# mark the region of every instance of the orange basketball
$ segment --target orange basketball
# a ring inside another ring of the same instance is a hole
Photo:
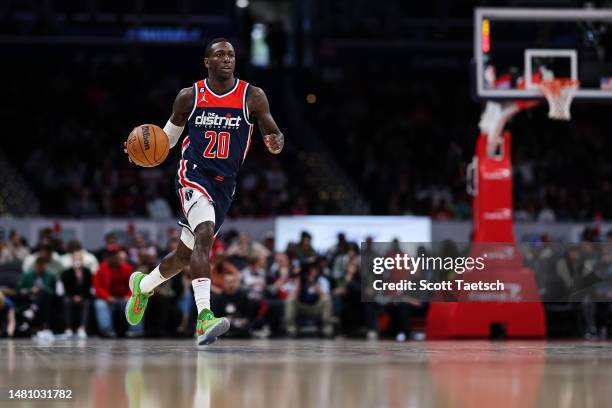
[[[167,136],[163,130],[157,126],[152,124],[144,124],[134,128],[128,137],[127,142],[127,151],[132,161],[138,165],[144,167],[153,167],[162,163],[168,155],[169,151],[169,141]]]

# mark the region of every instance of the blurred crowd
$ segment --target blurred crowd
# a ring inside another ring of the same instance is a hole
[[[134,126],[144,123],[154,123],[163,127],[171,113],[172,103],[180,89],[189,86],[204,75],[199,57],[202,49],[194,48],[193,61],[186,73],[175,67],[159,67],[155,70],[145,64],[144,56],[115,53],[92,55],[85,53],[68,56],[70,61],[57,66],[49,63],[45,70],[39,70],[35,65],[14,63],[7,66],[7,75],[22,79],[6,85],[6,96],[14,102],[0,113],[0,118],[14,118],[13,124],[28,123],[28,137],[11,139],[9,159],[25,178],[30,189],[40,202],[40,214],[60,215],[78,218],[116,216],[131,217],[174,218],[180,211],[174,185],[180,151],[174,148],[165,162],[158,167],[143,169],[129,163],[123,152],[123,143]],[[231,216],[261,217],[282,214],[303,214],[315,205],[308,198],[312,189],[300,172],[290,147],[281,156],[270,156],[256,131],[247,161],[241,170]],[[46,106],[44,114],[32,114],[28,94],[36,94],[37,98],[56,101]],[[275,116],[280,125],[284,123],[281,100],[276,98]]]
[[[228,337],[246,338],[290,337],[320,335],[326,337],[346,336],[372,339],[391,338],[399,341],[422,339],[429,298],[402,298],[402,302],[376,297],[373,302],[362,302],[361,258],[402,253],[396,240],[381,254],[368,238],[363,249],[340,233],[334,246],[323,252],[314,250],[311,236],[306,230],[282,251],[275,251],[273,233],[266,233],[261,241],[254,241],[244,233],[231,230],[216,239],[211,251],[212,309],[216,315],[229,317],[232,324]],[[81,338],[93,335],[107,338],[124,337],[191,337],[194,333],[196,312],[188,268],[156,289],[141,325],[128,327],[124,317],[124,307],[130,295],[128,280],[133,271],[149,272],[178,245],[178,230],[170,227],[163,246],[148,241],[138,232],[128,235],[109,233],[102,247],[92,253],[83,249],[78,241],[64,243],[49,229],[42,230],[37,244],[30,247],[17,230],[0,239],[0,332],[6,336],[33,336],[43,340]],[[607,338],[612,315],[612,230],[603,237],[593,229],[586,228],[580,244],[564,246],[548,246],[546,236],[523,252],[525,264],[533,269],[546,311],[549,336]],[[462,256],[463,249],[451,241],[441,242],[441,256]],[[424,248],[419,248],[417,256],[428,253]]]
[[[340,78],[330,73],[322,75],[318,106],[312,110],[313,122],[326,124],[325,132],[343,136],[325,138],[330,149],[354,178],[362,192],[371,203],[373,213],[383,215],[417,214],[430,215],[436,219],[468,219],[471,213],[470,198],[465,191],[465,168],[472,148],[469,144],[476,136],[468,132],[473,126],[470,122],[470,115],[450,108],[454,98],[451,94],[441,97],[437,92],[438,88],[444,86],[445,79],[440,78],[435,82],[415,81],[408,77],[402,78],[401,68],[389,67],[386,75],[395,80],[364,81],[368,70],[374,71],[374,67],[367,67],[363,70],[339,69],[336,73]]]
[[[12,102],[0,114],[11,134],[21,134],[20,124],[28,123],[27,137],[11,139],[10,158],[40,202],[40,213],[79,218],[101,216],[170,218],[180,213],[173,185],[179,152],[175,148],[162,166],[143,170],[127,162],[121,145],[133,127],[144,122],[165,124],[177,91],[203,76],[198,46],[175,56],[193,55],[192,59],[180,66],[159,60],[154,47],[126,52],[61,50],[65,57],[60,64],[48,63],[44,71],[23,56],[5,67],[8,76],[20,79],[7,83],[5,93]],[[290,91],[300,104],[283,103],[286,97],[273,72],[249,71],[247,55],[239,48],[237,74],[266,85],[273,111],[282,128],[289,128],[288,145],[300,139],[319,138],[362,193],[374,214],[387,215],[409,214],[428,215],[437,220],[470,219],[472,202],[466,191],[466,168],[473,155],[481,106],[471,102],[464,69],[444,67],[444,75],[422,67],[409,72],[405,66],[415,66],[404,56],[382,70],[378,61],[358,65],[341,63],[342,59],[330,58],[325,47],[315,50],[320,59],[320,70],[294,73]],[[514,196],[515,218],[522,221],[583,221],[597,217],[612,218],[612,166],[605,153],[611,150],[606,106],[574,104],[572,122],[557,122],[547,119],[545,104],[515,117],[508,127],[513,131]],[[328,209],[317,195],[317,186],[309,184],[292,148],[275,158],[268,155],[257,136],[240,175],[239,186],[230,216],[264,217],[285,214],[342,213],[344,208]],[[295,106],[304,108],[306,120],[315,135],[291,127]],[[31,114],[31,101],[24,94],[56,102],[45,107],[44,114]],[[47,55],[40,46],[40,58],[59,58],[63,54]],[[147,61],[159,61],[153,68]],[[310,94],[309,103],[301,96]]]
[[[317,101],[306,110],[311,122],[324,124],[320,130],[327,146],[351,176],[371,205],[373,213],[383,215],[415,214],[428,215],[437,220],[471,219],[471,199],[466,192],[466,169],[474,154],[481,106],[475,103],[467,103],[470,97],[463,70],[450,70],[442,75],[422,69],[410,71],[395,63],[385,67],[385,73],[381,75],[379,62],[340,66],[331,60],[328,66],[311,77],[305,89],[315,90]],[[606,153],[611,151],[610,124],[605,106],[590,104],[573,104],[571,122],[552,121],[546,116],[546,103],[534,109],[517,115],[508,126],[513,135],[512,144],[515,220],[544,222],[592,220],[597,217],[612,218],[612,167]]]
[[[158,287],[150,300],[145,318],[140,325],[127,327],[123,310],[130,293],[127,280],[134,270],[150,273],[164,256],[178,246],[178,231],[172,228],[167,231],[166,243],[162,248],[148,241],[139,232],[120,240],[116,234],[108,234],[102,247],[93,253],[83,249],[77,240],[64,244],[50,229],[42,230],[37,244],[30,248],[18,231],[11,231],[6,240],[0,240],[0,287],[3,291],[1,306],[2,334],[10,336],[34,336],[43,340],[83,338],[93,334],[103,337],[193,336],[196,312],[188,269]],[[341,335],[374,338],[389,336],[404,341],[411,335],[411,305],[379,305],[361,302],[360,258],[358,245],[339,234],[337,244],[324,253],[318,253],[312,246],[312,237],[305,231],[282,252],[274,251],[274,235],[267,233],[261,242],[253,241],[247,234],[231,230],[216,240],[211,251],[212,308],[216,315],[228,316],[232,323],[228,337],[264,337],[318,335],[329,337]],[[418,307],[422,319],[425,309]]]
[[[187,84],[176,77],[167,77],[143,91],[142,104],[131,104],[134,83],[137,87],[150,78],[134,79],[135,74],[143,71],[136,61],[102,60],[92,65],[92,61],[53,72],[43,72],[50,77],[40,79],[48,85],[40,91],[35,83],[7,86],[8,94],[35,93],[48,100],[64,94],[63,106],[49,106],[45,115],[28,116],[29,136],[15,143],[31,144],[33,148],[11,149],[13,161],[23,172],[41,204],[41,213],[79,218],[101,216],[172,218],[180,212],[173,185],[179,152],[173,151],[164,165],[151,169],[141,169],[127,162],[121,148],[123,140],[137,121],[164,124],[177,89]],[[402,80],[362,83],[362,73],[345,69],[340,80],[334,74],[321,78],[317,102],[306,110],[311,124],[320,124],[321,137],[371,205],[372,213],[384,215],[414,214],[428,215],[437,220],[471,219],[471,198],[466,192],[466,167],[472,159],[479,113],[477,105],[465,105],[468,90],[443,78],[435,82]],[[576,105],[572,123],[560,123],[548,120],[544,107],[536,108],[537,114],[522,113],[509,125],[513,133],[514,192],[515,220],[544,222],[591,220],[596,217],[612,218],[612,167],[606,155],[612,148],[606,134],[605,110],[600,107]],[[241,173],[231,216],[263,217],[284,214],[306,214],[325,211],[302,174],[291,152],[271,158],[257,138]],[[27,112],[26,100],[15,97],[16,103],[8,107],[7,117]],[[49,119],[60,115],[66,120],[50,125]],[[447,94],[440,94],[439,87],[448,87]],[[371,104],[371,98],[385,102]],[[53,128],[52,140],[46,137]]]
[[[533,245],[522,245],[526,265],[534,270],[540,297],[544,303],[547,314],[548,330],[549,336],[559,336],[582,337],[586,339],[609,339],[609,330],[612,326],[612,230],[603,233],[596,227],[586,227],[583,232],[579,243],[563,245],[554,245],[546,238]]]

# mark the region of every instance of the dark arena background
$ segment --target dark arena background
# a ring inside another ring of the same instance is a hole
[[[138,0],[5,0],[0,3],[2,91],[0,154],[0,406],[107,407],[600,407],[610,406],[612,291],[612,1],[531,1],[274,0],[160,1]],[[279,155],[270,154],[256,125],[248,154],[240,170],[232,205],[209,253],[212,313],[229,318],[232,327],[212,345],[196,346],[198,316],[189,266],[156,288],[141,324],[128,325],[123,310],[132,292],[127,278],[136,270],[147,274],[180,245],[182,206],[174,186],[183,138],[160,166],[145,168],[132,164],[122,149],[132,129],[146,123],[165,127],[178,91],[206,77],[203,49],[218,36],[229,39],[236,51],[235,76],[263,89],[286,144]],[[379,277],[371,263],[400,256],[486,259],[484,272],[447,270],[441,275],[423,265],[402,276],[401,266],[388,267]],[[432,287],[416,295],[403,289],[378,291],[376,282],[403,282],[417,277],[428,282],[497,280],[506,286],[498,292],[447,293]]]

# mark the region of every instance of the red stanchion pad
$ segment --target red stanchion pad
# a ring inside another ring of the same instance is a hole
[[[472,271],[456,278],[471,282],[484,281],[491,282],[498,279],[504,283],[504,291],[499,292],[463,291],[452,293],[450,298],[459,302],[432,302],[429,309],[426,327],[427,338],[432,339],[459,338],[486,338],[490,336],[492,326],[499,325],[504,328],[507,337],[541,338],[546,335],[545,314],[541,302],[533,301],[539,299],[537,287],[533,271],[522,266],[522,258],[515,244],[512,221],[512,167],[510,154],[511,136],[509,132],[504,132],[500,150],[493,155],[487,149],[487,133],[482,133],[477,140],[474,173],[473,206],[474,244],[471,255],[475,257],[487,255],[487,268],[482,271]]]

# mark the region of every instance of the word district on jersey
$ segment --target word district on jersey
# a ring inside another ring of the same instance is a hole
[[[228,116],[220,116],[213,112],[207,112],[203,111],[200,115],[195,118],[195,124],[197,127],[204,126],[215,126],[220,128],[239,129],[240,127],[240,123],[242,118],[239,116],[231,117],[229,113]]]

